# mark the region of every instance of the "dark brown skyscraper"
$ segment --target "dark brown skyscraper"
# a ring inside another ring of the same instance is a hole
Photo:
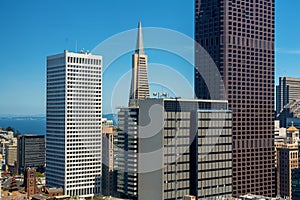
[[[215,98],[223,98],[228,99],[229,104],[229,108],[233,113],[233,195],[236,196],[243,194],[250,193],[268,196],[275,196],[275,179],[274,164],[273,131],[274,97],[274,0],[195,0],[195,39],[208,53],[211,57],[219,70],[224,83],[224,91],[220,91],[215,95],[211,95],[204,81],[207,77],[202,72],[203,68],[210,69],[205,67],[209,62],[202,54],[203,52],[196,47],[195,63],[196,67],[195,76],[195,90],[197,98],[202,98],[206,99]]]

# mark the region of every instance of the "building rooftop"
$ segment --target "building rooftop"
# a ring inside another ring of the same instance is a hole
[[[54,187],[55,188],[48,188],[45,190],[49,193],[60,193],[58,192],[63,193],[63,189],[62,188],[58,188]]]
[[[240,200],[283,200],[283,198],[277,197],[276,198],[263,196],[259,195],[247,194],[246,195],[242,195],[237,199]]]
[[[300,131],[293,125],[291,126],[286,130],[289,131]]]
[[[35,200],[45,200],[48,198],[45,196],[40,194],[36,194],[32,196],[32,199]]]

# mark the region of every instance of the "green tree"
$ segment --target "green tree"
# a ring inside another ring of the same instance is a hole
[[[14,137],[16,137],[22,134],[19,132],[19,131],[18,129],[15,133],[14,131]]]
[[[14,128],[10,126],[9,126],[4,130],[9,131],[13,131],[14,133]]]
[[[36,177],[44,177],[44,174],[40,173],[41,172],[36,172]]]

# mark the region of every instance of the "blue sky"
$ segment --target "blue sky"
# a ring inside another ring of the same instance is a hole
[[[144,27],[159,27],[174,30],[193,38],[194,19],[194,0],[154,0],[150,1],[136,0],[91,0],[87,1],[69,0],[20,1],[12,0],[0,0],[0,21],[1,26],[0,43],[1,47],[0,62],[0,114],[38,114],[45,113],[45,108],[46,56],[62,52],[65,48],[75,52],[76,44],[78,49],[92,50],[99,44],[114,35],[130,29],[136,28],[138,21],[142,21]],[[299,19],[300,1],[296,0],[276,0],[276,81],[278,76],[287,76],[300,77],[300,41],[298,37],[300,33]],[[151,72],[149,79],[153,77],[160,78],[166,78],[163,72],[156,74],[162,64],[167,71],[172,68],[181,73],[188,83],[192,82],[192,69],[187,61],[165,52],[151,49],[147,51],[151,65]],[[117,59],[112,65],[111,71],[104,75],[104,95],[111,90],[111,86],[115,84],[114,75],[120,70],[120,75],[126,80],[125,89],[129,83],[130,75],[123,76],[131,69],[131,53],[128,52]],[[170,78],[170,85],[153,85],[153,90],[166,91],[172,94],[172,87],[177,84]],[[104,96],[104,113],[111,112],[110,103]],[[115,104],[127,103],[127,96],[122,95],[117,92],[117,97],[120,101]],[[129,93],[129,89],[120,90],[125,94]],[[184,71],[182,66],[188,66]]]

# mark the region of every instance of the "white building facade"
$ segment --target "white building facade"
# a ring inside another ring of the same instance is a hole
[[[47,109],[46,132],[46,185],[49,187],[62,187],[64,190],[64,194],[72,196],[91,197],[101,193],[101,144],[102,140],[101,135],[102,128],[101,124],[102,108],[101,102],[102,80],[102,57],[88,53],[74,53],[66,51],[63,53],[47,57]]]

